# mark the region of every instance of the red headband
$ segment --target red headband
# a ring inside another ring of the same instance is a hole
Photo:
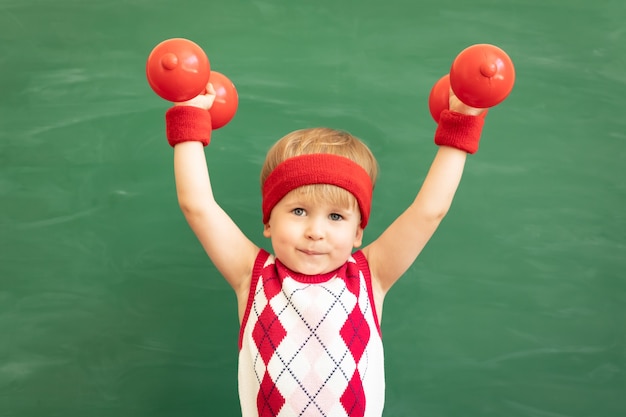
[[[268,223],[272,209],[289,192],[301,186],[315,184],[328,184],[337,186],[350,192],[357,200],[361,215],[361,225],[363,229],[367,225],[370,212],[373,188],[370,176],[360,165],[345,157],[337,155],[316,153],[318,154],[306,154],[286,159],[275,168],[266,179],[262,187],[262,196],[263,224]]]

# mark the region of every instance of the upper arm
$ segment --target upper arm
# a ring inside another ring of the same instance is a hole
[[[216,267],[239,296],[242,290],[246,289],[259,248],[246,237],[240,229],[218,204],[215,200],[212,191],[204,152],[201,144],[197,142],[187,142],[176,145],[174,159],[177,194],[180,207],[188,223],[203,247],[205,251]]]
[[[207,254],[213,263],[226,280],[237,293],[246,288],[251,275],[253,265],[259,250],[257,246],[249,240],[227,214],[215,203],[213,207],[207,206],[206,210],[192,211],[183,210],[185,218]]]
[[[384,294],[389,289],[412,264],[430,239],[447,213],[460,182],[466,158],[466,153],[450,147],[440,147],[421,188],[414,201],[376,240],[362,250],[369,261],[373,279]]]

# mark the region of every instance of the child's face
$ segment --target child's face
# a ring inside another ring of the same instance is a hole
[[[358,207],[352,208],[338,207],[325,203],[313,202],[292,191],[283,198],[273,209],[268,223],[264,229],[264,236],[271,239],[275,256],[290,269],[301,274],[312,275],[327,273],[339,268],[351,255],[353,248],[360,246],[362,242],[363,230],[360,226],[360,214]]]

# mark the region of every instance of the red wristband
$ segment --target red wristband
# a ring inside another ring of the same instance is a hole
[[[437,145],[453,147],[467,152],[471,154],[475,153],[478,149],[481,134],[484,123],[484,118],[479,116],[471,116],[445,110],[440,115],[439,123],[436,131],[434,140]]]
[[[166,134],[169,144],[173,147],[178,143],[190,141],[199,141],[205,146],[209,145],[212,131],[211,118],[209,111],[193,106],[175,106],[166,111]]]

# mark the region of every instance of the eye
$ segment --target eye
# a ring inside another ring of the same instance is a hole
[[[292,213],[297,216],[304,216],[306,213],[304,209],[302,208],[296,208],[292,210]]]
[[[329,218],[333,221],[338,221],[343,219],[343,216],[339,214],[335,213],[331,213],[329,216]]]

